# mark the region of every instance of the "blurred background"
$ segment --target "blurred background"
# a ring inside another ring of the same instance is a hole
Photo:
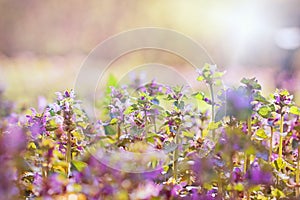
[[[217,65],[227,71],[224,82],[229,85],[237,85],[243,76],[250,78],[255,76],[263,86],[263,93],[270,93],[277,87],[287,88],[297,95],[300,88],[298,76],[300,67],[300,0],[288,0],[210,1],[175,1],[167,0],[137,1],[99,0],[89,1],[78,0],[68,1],[51,0],[47,1],[29,0],[24,1],[16,0],[0,0],[0,88],[5,89],[5,96],[25,104],[36,100],[39,95],[54,97],[54,92],[73,87],[78,72],[82,63],[91,50],[107,38],[120,32],[141,27],[158,27],[172,29],[192,38],[204,47]],[[119,69],[128,68],[154,61],[165,65],[172,66],[187,76],[194,72],[189,70],[185,61],[169,53],[150,50],[142,50],[122,57],[111,65],[118,78]]]

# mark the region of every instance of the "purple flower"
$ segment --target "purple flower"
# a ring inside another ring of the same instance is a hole
[[[47,183],[49,188],[47,192],[48,192],[49,195],[57,194],[61,194],[63,191],[65,186],[63,182],[64,177],[60,176],[62,175],[57,174],[53,174],[49,177],[48,178]]]
[[[261,169],[258,164],[258,162],[256,166],[255,162],[254,162],[251,167],[247,172],[245,176],[246,179],[248,180],[250,185],[253,185],[264,184],[268,185],[272,183],[272,173],[268,171]]]
[[[237,167],[235,167],[232,173],[232,181],[236,183],[241,182],[243,179],[243,174],[241,169]]]
[[[18,125],[11,125],[3,135],[2,142],[5,147],[7,153],[13,154],[18,153],[26,148],[27,142],[26,134],[24,132],[22,128],[17,126]]]
[[[57,92],[55,93],[57,96],[57,100],[60,101],[64,99],[63,94],[61,92]]]
[[[160,192],[162,188],[162,186],[154,183],[155,182],[149,181],[144,182],[146,183],[140,183],[136,189],[130,194],[131,199],[151,199],[151,197],[158,197]]]
[[[185,185],[186,187],[186,182],[181,182],[178,184],[173,186],[172,191],[171,192],[172,196],[177,197],[182,189],[184,188]]]
[[[229,89],[225,90],[221,96],[219,96],[220,100],[223,100],[223,103],[219,109],[219,110],[216,115],[216,119],[220,119],[224,116],[231,116],[235,117],[240,120],[244,120],[248,118],[250,116],[252,108],[251,101],[252,101],[251,97],[247,94],[245,89],[241,87],[237,89]]]
[[[47,105],[47,101],[45,97],[39,96],[38,99],[38,108],[39,112],[43,112]]]
[[[27,115],[28,121],[29,130],[31,131],[31,134],[34,139],[35,139],[40,135],[44,134],[46,131],[46,124],[47,120],[46,118],[46,114],[41,115],[43,116],[38,116],[38,115],[34,109],[32,109],[33,114],[31,115]]]

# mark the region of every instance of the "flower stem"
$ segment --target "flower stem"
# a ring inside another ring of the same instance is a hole
[[[273,146],[273,133],[274,135],[273,131],[273,127],[271,126],[270,125],[271,133],[270,139],[269,143],[270,141],[269,152],[269,163],[271,163],[272,159],[271,161],[273,147],[272,144]]]
[[[145,124],[144,135],[145,139],[146,139],[148,132],[148,126],[147,115],[147,111],[145,108],[144,113],[144,120]]]
[[[248,167],[250,164],[250,155],[248,155],[245,151],[244,164],[244,174],[246,174]],[[251,126],[252,127],[251,125],[252,121],[251,115],[250,115],[247,120],[247,134],[250,138],[252,134]],[[246,199],[249,200],[250,200],[250,193],[249,189],[247,189],[246,194]]]
[[[221,173],[219,173],[218,178],[218,193],[219,197],[223,197],[223,183],[222,182]]]
[[[67,170],[67,175],[69,175],[70,171],[69,172],[71,160],[72,159],[71,150],[71,133],[69,130],[67,133],[67,139],[68,137],[67,142],[66,157],[66,161],[68,165]]]
[[[72,108],[69,108],[69,110],[64,110],[63,116],[64,118],[64,131],[66,131],[67,135],[66,153],[66,157],[65,157],[67,165],[66,172],[67,176],[71,175],[70,174],[70,169],[72,158],[72,143],[71,139],[72,135],[72,132],[74,129],[75,124],[74,123],[72,120],[73,111]]]
[[[157,129],[156,120],[156,116],[154,114],[153,118],[154,130],[155,133],[157,133]]]
[[[300,195],[299,187],[300,179],[300,146],[298,146],[298,153],[297,162],[296,177],[295,176],[296,184],[295,190],[296,194],[296,197],[299,197]]]
[[[283,142],[283,135],[282,137],[283,131],[283,116],[281,113],[280,126],[280,134],[279,147],[278,158],[281,159],[282,159]]]
[[[248,155],[245,151],[244,164],[244,174],[245,174],[250,163],[250,155]],[[247,120],[247,133],[249,137],[252,135],[251,126],[252,120],[250,115]]]
[[[117,125],[117,137],[118,141],[121,135],[121,126],[119,122]]]
[[[211,84],[209,84],[209,86],[211,97],[211,121],[214,122],[215,120],[215,103],[214,96],[213,85]]]
[[[179,129],[178,127],[176,133],[175,137],[175,141],[176,149],[174,150],[173,157],[173,176],[175,180],[176,181],[178,177],[177,178],[178,164],[178,157],[179,151],[178,147],[179,143]]]

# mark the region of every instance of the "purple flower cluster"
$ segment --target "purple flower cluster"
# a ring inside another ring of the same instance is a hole
[[[228,88],[215,96],[215,89],[221,82],[222,72],[218,71],[216,66],[207,64],[200,70],[198,80],[208,84],[211,95],[209,99],[202,90],[192,95],[186,87],[171,87],[153,81],[137,88],[116,86],[109,89],[110,93],[96,105],[107,105],[102,107],[98,121],[91,121],[86,115],[73,90],[58,92],[55,102],[48,104],[45,98],[39,97],[37,109],[18,110],[0,94],[0,164],[0,191],[2,199],[163,199],[274,199],[300,197],[300,109],[293,100],[293,96],[285,90],[278,90],[268,99],[261,94],[261,87],[255,78],[242,79],[240,88]],[[209,104],[200,108],[191,99],[202,105]]]

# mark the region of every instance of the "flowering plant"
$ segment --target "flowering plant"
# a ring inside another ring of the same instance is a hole
[[[19,110],[14,107],[14,103],[7,100],[0,94],[0,159],[1,195],[6,199],[16,199],[20,198],[37,199],[180,199],[272,199],[300,197],[300,118],[300,109],[293,100],[293,96],[287,90],[278,89],[267,98],[261,94],[262,87],[255,78],[242,78],[240,87],[224,88],[217,93],[216,89],[222,82],[223,73],[218,70],[217,66],[206,64],[198,73],[198,80],[208,85],[210,96],[207,98],[205,91],[191,92],[186,86],[176,87],[161,84],[154,81],[141,86],[119,86],[115,84],[107,90],[107,97],[103,99],[103,113],[97,121],[93,121],[87,116],[73,90],[58,92],[56,100],[52,103],[47,103],[41,98],[39,109]],[[199,100],[209,107],[198,107]]]

